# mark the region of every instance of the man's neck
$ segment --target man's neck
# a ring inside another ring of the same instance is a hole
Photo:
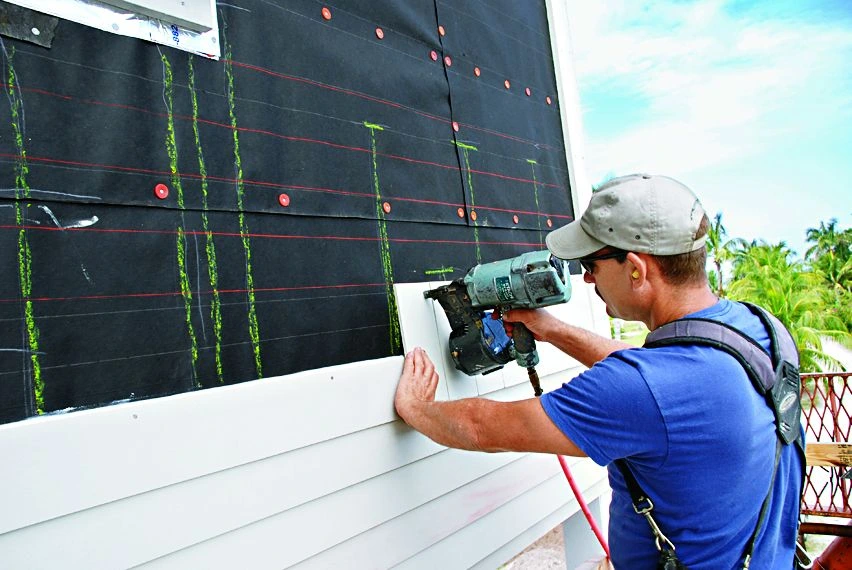
[[[653,304],[645,323],[649,330],[653,330],[667,323],[681,318],[687,315],[710,307],[717,303],[718,299],[705,283],[700,286],[685,286],[671,287],[669,293],[658,297],[657,302]]]

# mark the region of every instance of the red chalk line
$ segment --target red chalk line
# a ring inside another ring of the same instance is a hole
[[[171,172],[144,168],[83,162],[27,155],[26,160],[30,162],[37,162],[96,170],[114,171],[168,177],[172,176]],[[254,180],[248,179],[241,179],[242,183],[255,186],[308,191],[375,199],[375,194],[320,187],[314,187]],[[476,209],[524,214],[546,217],[569,219],[573,220],[573,216],[562,214],[546,213],[477,205]],[[435,205],[444,205],[452,207],[465,207],[465,204],[387,195],[383,195],[386,199]],[[207,175],[205,179],[234,185],[238,180],[232,178]],[[181,178],[196,179],[201,179],[202,175],[193,173],[177,173]],[[6,153],[0,153],[0,157],[15,160],[22,160],[21,155]]]
[[[258,128],[236,127],[237,132],[248,132],[296,142],[322,145],[356,152],[371,153],[371,149],[341,144],[322,140],[283,134]],[[83,99],[35,88],[26,88],[22,90],[55,97],[68,101],[79,101],[85,104],[109,107],[133,111],[160,117],[167,117],[164,113],[127,105],[103,102],[90,99]],[[534,183],[544,187],[552,187],[557,189],[564,190],[563,186],[556,184],[540,182],[525,178],[511,176],[494,172],[470,169],[471,173],[529,184]],[[391,159],[457,171],[461,170],[459,166],[439,163],[386,153],[378,153],[376,155]],[[232,125],[206,119],[198,118],[198,122],[204,124],[230,130],[235,130]],[[408,108],[399,104],[364,95],[366,97],[402,108]],[[173,118],[188,121],[194,121],[193,117],[177,114]],[[523,141],[536,146],[547,146],[533,141]],[[441,120],[447,123],[452,122],[432,115],[426,114],[433,118]],[[482,128],[477,129],[494,134],[498,132]],[[311,83],[316,83],[309,80],[302,80]]]

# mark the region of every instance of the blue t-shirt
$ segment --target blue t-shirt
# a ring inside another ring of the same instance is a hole
[[[638,348],[618,351],[556,390],[541,396],[542,407],[554,423],[596,463],[607,466],[613,494],[610,510],[609,538],[613,564],[619,569],[638,570],[655,568],[658,555],[647,520],[635,512],[623,478],[613,460],[626,458],[635,478],[654,503],[654,519],[676,548],[677,556],[692,570],[717,570],[741,567],[743,550],[754,529],[772,478],[777,440],[773,412],[753,386],[741,365],[731,355],[707,346],[678,345],[650,349]],[[751,569],[792,569],[798,519],[802,467],[793,444],[782,450],[769,511],[757,541]],[[769,349],[768,335],[759,319],[741,304],[721,300],[712,307],[687,316],[712,319],[729,324]]]

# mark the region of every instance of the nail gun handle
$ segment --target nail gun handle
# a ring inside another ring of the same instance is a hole
[[[521,366],[527,368],[533,367],[538,364],[539,360],[533,335],[523,323],[515,322],[512,328],[512,337],[514,344],[516,362]]]

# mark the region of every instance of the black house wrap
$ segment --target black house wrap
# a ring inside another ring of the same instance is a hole
[[[545,233],[573,219],[545,2],[501,0],[438,1],[336,0],[333,4],[304,0],[231,0],[218,6],[222,56],[220,62],[60,20],[49,48],[2,36],[4,96],[0,110],[0,424],[52,412],[177,393],[402,353],[392,283],[450,280],[475,264],[542,248]]]

